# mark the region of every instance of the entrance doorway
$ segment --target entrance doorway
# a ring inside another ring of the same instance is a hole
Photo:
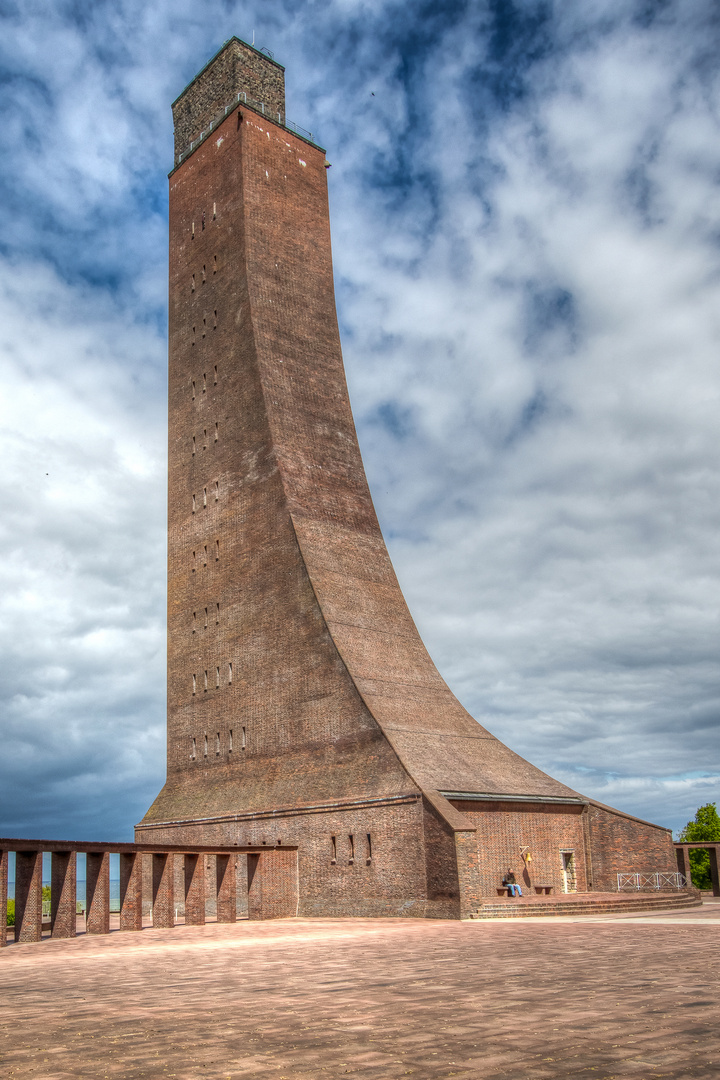
[[[576,877],[574,851],[561,851],[563,879],[563,889],[564,893],[576,893]]]

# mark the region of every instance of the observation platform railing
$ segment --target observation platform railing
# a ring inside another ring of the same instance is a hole
[[[247,96],[246,92],[239,92],[231,102],[225,106],[223,111],[219,112],[208,125],[181,153],[176,156],[175,163],[176,167],[199,145],[207,138],[236,106],[241,103],[311,143],[317,145],[311,132],[290,120],[286,118],[285,114]]]
[[[632,873],[617,873],[617,892],[628,891],[638,891],[680,889],[686,888],[687,882],[684,874],[678,873],[654,873],[650,874]]]

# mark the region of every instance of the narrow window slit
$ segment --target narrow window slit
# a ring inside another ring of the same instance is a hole
[[[233,749],[233,730],[229,729],[228,752],[231,753]]]
[[[217,385],[218,379],[218,366],[214,364],[214,384]]]
[[[207,668],[204,672],[204,690],[207,691],[208,689],[208,673]]]
[[[196,452],[196,437],[192,435],[192,456],[195,456]]]
[[[336,864],[337,860],[336,837],[331,835],[331,863]]]
[[[220,604],[218,602],[216,605],[216,624],[219,624]]]
[[[220,751],[220,734],[219,731],[216,735],[216,755],[218,755],[219,757]]]
[[[214,441],[217,442],[219,433],[218,428],[218,422],[215,423],[215,428]]]
[[[233,673],[233,669],[232,662],[229,663],[228,684],[232,684]],[[244,741],[243,743],[243,749],[244,747]]]
[[[194,673],[192,676],[192,692],[194,696],[196,693],[196,676]]]
[[[208,627],[208,609],[207,607],[203,610],[205,610],[205,629],[209,628]]]
[[[215,558],[217,562],[219,559],[219,540],[216,540],[216,549]]]
[[[191,759],[194,760],[196,759],[196,739],[193,737],[191,741]]]
[[[218,665],[216,668],[216,688],[220,688],[220,668]]]
[[[242,726],[242,734],[241,747],[243,750],[246,749],[246,728]]]
[[[204,756],[207,757],[208,755],[208,738],[206,733],[204,736]]]
[[[203,507],[207,508],[207,488],[203,488]]]
[[[195,513],[196,511],[196,497],[194,493],[192,496],[192,512]]]
[[[366,859],[368,864],[372,861],[372,847],[371,834],[367,832],[366,836],[367,848],[367,854]]]
[[[219,481],[215,481],[215,501],[219,501]]]
[[[349,863],[354,863],[354,836],[351,834],[349,834]]]
[[[196,612],[193,612],[193,619],[192,632],[195,633],[196,631]]]

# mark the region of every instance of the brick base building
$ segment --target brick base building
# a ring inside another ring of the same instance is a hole
[[[463,916],[496,892],[508,867],[530,888],[612,891],[618,871],[673,872],[676,867],[670,832],[586,799],[518,756],[475,721],[449,691],[423,646],[398,585],[378,524],[362,465],[344,375],[334,299],[324,151],[285,123],[283,68],[255,49],[232,38],[175,101],[175,166],[170,176],[170,315],[168,780],[136,831],[142,842],[297,846],[299,915]]]

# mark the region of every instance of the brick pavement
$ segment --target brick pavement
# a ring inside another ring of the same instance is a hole
[[[347,1075],[375,1080],[456,1078],[512,1078],[619,1077],[716,1078],[720,1073],[720,1032],[717,1021],[720,948],[714,910],[708,904],[698,916],[587,919],[470,923],[421,920],[297,920],[181,928],[10,946],[0,960],[0,1074],[5,1078],[135,1078],[324,1080]]]

